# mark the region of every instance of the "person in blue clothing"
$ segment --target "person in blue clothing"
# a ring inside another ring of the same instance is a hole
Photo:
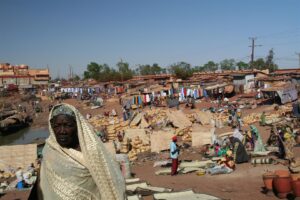
[[[177,138],[178,137],[174,136],[172,137],[172,141],[170,145],[170,156],[172,160],[172,162],[171,175],[173,176],[177,174],[178,164],[179,148],[177,144]]]

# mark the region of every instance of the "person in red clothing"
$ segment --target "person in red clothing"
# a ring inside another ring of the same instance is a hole
[[[178,164],[179,148],[176,142],[177,142],[177,138],[178,137],[174,136],[172,137],[172,141],[170,145],[170,156],[172,160],[172,162],[171,175],[173,176],[177,174]]]

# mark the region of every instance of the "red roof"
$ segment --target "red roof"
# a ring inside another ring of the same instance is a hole
[[[300,69],[280,69],[275,71],[272,73],[277,74],[289,74],[296,73],[296,74],[300,73]]]

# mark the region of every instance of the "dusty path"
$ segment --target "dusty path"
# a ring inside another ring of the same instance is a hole
[[[277,198],[272,194],[268,196],[260,192],[263,185],[262,175],[266,170],[287,169],[286,167],[280,164],[276,165],[259,165],[255,167],[249,163],[238,165],[235,171],[231,174],[210,176],[210,175],[197,176],[195,173],[180,175],[174,177],[168,176],[156,176],[154,172],[160,168],[153,168],[153,161],[147,161],[143,162],[138,162],[132,166],[132,171],[136,176],[154,186],[171,188],[177,191],[181,190],[192,189],[196,192],[204,193],[216,196],[225,199],[239,200],[243,199],[268,200]],[[114,107],[121,118],[121,107],[117,98],[105,102],[105,106],[104,107],[93,110],[86,106],[81,102],[74,99],[68,99],[63,102],[74,105],[84,116],[88,113],[93,115],[102,114],[106,111],[111,111]],[[45,100],[41,102],[44,109],[44,113],[39,113],[34,119],[33,127],[48,127],[48,105],[52,102]],[[201,155],[197,152],[186,152],[181,155],[180,159],[188,159],[197,160],[201,159]],[[20,193],[20,195],[14,193],[0,197],[1,200],[12,199],[26,199],[26,193]],[[270,110],[270,106],[261,106],[254,109],[247,109],[242,113],[245,115],[255,112],[260,113],[265,110]],[[265,143],[270,133],[269,127],[261,127],[256,123]],[[209,102],[196,103],[196,109],[209,108],[212,104]],[[227,127],[217,130],[218,133],[231,131],[231,128]],[[188,113],[192,110],[184,109],[184,105],[180,105],[180,108],[184,110],[184,112]],[[300,155],[300,147],[296,148],[295,147],[296,155]],[[9,100],[16,104],[19,102],[12,98]],[[151,197],[147,197],[144,199],[152,199]],[[28,112],[32,112],[30,107]],[[243,127],[246,129],[249,127]]]

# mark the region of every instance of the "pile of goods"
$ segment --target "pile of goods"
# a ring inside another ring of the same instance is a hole
[[[7,179],[15,176],[15,174],[9,172],[1,171],[0,169],[0,179],[4,179],[2,178]]]
[[[187,127],[183,129],[179,129],[179,128],[175,130],[175,134],[178,136],[182,136],[182,140],[185,142],[191,142],[192,140],[191,134],[192,130],[192,128],[191,127]]]
[[[266,124],[270,124],[280,122],[282,119],[280,114],[278,113],[274,113],[276,114],[271,114],[266,116]]]
[[[259,113],[253,113],[249,115],[248,115],[244,117],[243,116],[243,121],[245,125],[249,125],[254,123],[260,121],[260,118],[261,114]]]
[[[165,122],[166,124],[167,119],[167,115],[165,110],[157,109],[153,110],[148,110],[145,115],[145,118],[147,118],[149,125],[150,123],[152,127],[160,126],[164,126]]]
[[[221,113],[215,113],[213,116],[214,121],[215,119],[215,126],[218,128],[223,128],[224,124],[228,124],[228,120],[229,116],[228,113],[224,113],[225,112]]]
[[[106,126],[109,125],[109,119],[107,117],[101,116],[95,116],[93,117],[88,120],[90,124],[91,124],[96,128],[98,128],[102,126]]]
[[[132,161],[136,160],[137,158],[137,154],[143,152],[150,151],[151,149],[149,142],[148,144],[144,143],[143,142],[137,135],[130,143],[132,148],[130,152],[128,154],[129,160]]]
[[[101,128],[99,127],[106,128],[108,134],[107,136],[110,141],[117,139],[117,134],[118,132],[122,132],[128,128],[129,122],[130,121],[121,121],[116,117],[101,117],[97,116],[92,118],[88,121],[96,128]]]
[[[276,109],[276,114],[280,115],[281,116],[286,116],[286,114],[288,114],[292,112],[292,106],[290,105],[281,105],[277,111]]]
[[[186,133],[182,136],[182,140],[185,142],[192,142],[192,137],[190,133]]]
[[[130,140],[128,138],[124,138],[123,142],[121,143],[121,147],[120,152],[125,154],[129,152],[130,148]]]

